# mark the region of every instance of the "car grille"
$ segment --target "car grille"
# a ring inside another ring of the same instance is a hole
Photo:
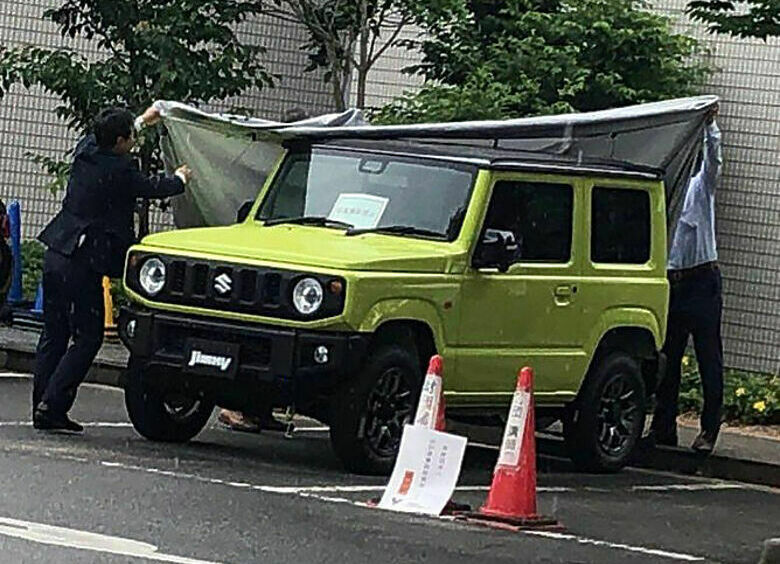
[[[280,273],[251,267],[217,264],[184,260],[170,260],[167,265],[169,275],[167,284],[158,300],[176,304],[244,313],[273,315],[281,304],[282,278]]]
[[[293,287],[302,277],[311,276],[318,278],[325,289],[332,282],[337,281],[344,289],[345,279],[335,276],[306,274],[302,272],[241,264],[235,264],[159,254],[154,255],[166,264],[166,285],[160,293],[149,297],[140,286],[138,279],[138,270],[149,255],[144,253],[134,253],[129,261],[125,282],[130,289],[152,301],[163,303],[211,310],[285,319],[304,320],[321,319],[341,315],[344,307],[344,292],[326,292],[322,306],[314,315],[303,316],[293,307],[291,297]]]

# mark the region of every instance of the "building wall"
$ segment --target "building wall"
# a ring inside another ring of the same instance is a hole
[[[27,90],[18,85],[0,103],[0,196],[6,201],[19,199],[23,208],[23,237],[34,237],[58,209],[61,195],[52,195],[45,188],[49,178],[25,155],[29,153],[60,156],[72,147],[75,137],[53,113],[58,100],[36,88]],[[241,24],[238,33],[246,43],[263,45],[267,50],[265,61],[270,71],[282,77],[276,88],[257,91],[213,105],[212,109],[248,108],[256,115],[280,118],[283,111],[297,105],[312,113],[321,113],[332,109],[331,99],[319,73],[303,73],[307,60],[298,48],[305,40],[304,30],[277,21],[258,19]],[[81,39],[62,38],[55,26],[41,19],[44,10],[62,3],[55,0],[0,0],[0,45],[9,48],[27,44],[57,48],[62,47],[75,48],[87,57],[99,57],[100,53],[91,42]],[[153,214],[153,228],[164,229],[172,226],[171,217],[158,211]]]
[[[655,0],[655,9],[672,17],[677,29],[701,39],[710,51],[708,61],[720,70],[711,77],[703,91],[722,97],[720,123],[724,141],[724,168],[717,198],[717,237],[724,281],[724,315],[722,327],[724,342],[725,361],[728,366],[774,373],[780,371],[780,37],[767,42],[708,35],[700,25],[691,22],[683,15],[686,0]],[[388,51],[369,81],[367,102],[368,106],[381,106],[400,93],[419,84],[419,78],[402,75],[398,70],[416,62],[414,54],[402,49]]]
[[[780,372],[780,37],[764,41],[707,35],[701,25],[690,22],[683,13],[686,2],[682,0],[658,0],[658,9],[674,17],[678,28],[703,40],[711,50],[710,62],[720,70],[708,81],[706,91],[722,97],[721,116],[718,120],[723,133],[724,170],[717,196],[717,232],[719,253],[724,279],[724,314],[723,325],[724,347],[727,365],[769,372]]]
[[[672,16],[681,30],[701,38],[711,50],[710,62],[721,70],[707,84],[704,91],[722,96],[720,123],[724,137],[724,172],[718,195],[718,239],[724,278],[724,345],[727,366],[776,373],[780,368],[780,43],[776,37],[767,42],[706,35],[701,27],[686,20],[682,12],[686,0],[657,0],[656,9]],[[57,209],[59,199],[42,189],[48,179],[23,155],[27,152],[54,154],[68,150],[74,139],[52,114],[55,100],[39,91],[27,91],[17,88],[0,103],[0,194],[5,200],[20,199],[24,210],[24,236],[33,237]],[[301,72],[307,63],[297,47],[304,41],[303,31],[278,22],[254,21],[241,26],[241,35],[266,47],[268,66],[283,77],[278,88],[252,93],[219,106],[242,105],[259,114],[274,116],[295,104],[315,113],[331,109],[330,92],[319,76]],[[99,56],[86,41],[62,39],[53,27],[40,20],[41,11],[57,2],[45,0],[0,0],[0,44],[8,46],[30,43],[47,46],[72,45],[87,54]],[[421,79],[401,74],[400,69],[414,62],[413,54],[403,49],[389,50],[369,79],[367,105],[380,106],[405,90],[417,88]],[[165,228],[171,222],[159,212],[155,218],[156,228]]]

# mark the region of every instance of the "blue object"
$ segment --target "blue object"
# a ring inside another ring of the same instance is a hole
[[[22,275],[21,234],[21,220],[20,205],[18,201],[12,201],[8,208],[8,215],[11,233],[11,250],[13,259],[12,268],[12,281],[7,300],[10,305],[15,305],[20,304],[23,300]]]
[[[43,315],[43,287],[42,282],[40,282],[37,289],[35,301],[34,306],[31,310],[32,314]]]

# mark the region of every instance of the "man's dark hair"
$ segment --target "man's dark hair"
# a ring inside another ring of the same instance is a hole
[[[133,114],[126,109],[113,107],[105,109],[100,112],[96,118],[94,124],[94,132],[98,144],[101,149],[112,149],[115,145],[118,137],[129,138],[133,129],[134,119]]]

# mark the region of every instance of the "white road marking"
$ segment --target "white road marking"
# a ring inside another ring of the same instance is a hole
[[[127,428],[132,427],[132,424],[128,422],[85,422],[81,424],[85,427],[108,428]],[[30,427],[33,425],[32,421],[0,421],[0,427]]]
[[[480,448],[490,450],[499,451],[500,447],[497,445],[492,445],[484,443],[478,442],[469,441],[468,446]]]
[[[43,544],[109,554],[141,558],[154,561],[181,564],[219,564],[218,562],[202,560],[167,554],[157,552],[157,546],[146,543],[128,539],[38,523],[7,518],[0,518],[0,535],[21,539]]]
[[[314,433],[329,432],[330,428],[327,426],[318,426],[306,427],[301,426],[301,427],[294,427],[294,433],[304,433],[309,432]]]
[[[91,382],[86,382],[79,385],[82,387],[87,387],[94,388],[106,391],[124,393],[124,390],[120,387],[110,385]],[[32,379],[33,375],[28,373],[0,372],[0,379],[6,378],[9,379]]]
[[[632,491],[649,491],[653,492],[674,491],[698,491],[721,490],[740,490],[747,489],[744,485],[731,483],[696,483],[694,484],[677,484],[655,485],[641,485],[631,487]]]
[[[632,552],[678,560],[693,562],[700,561],[705,561],[704,557],[682,553],[638,546],[634,546],[620,543],[615,543],[564,533],[559,533],[547,531],[519,530],[522,534],[558,540],[567,540],[574,541],[580,544],[596,546],[622,550]]]
[[[314,499],[331,503],[338,503],[367,508],[373,507],[365,502],[338,496],[324,495],[330,493],[367,493],[384,491],[384,486],[379,485],[286,486],[259,485],[207,477],[195,474],[145,467],[110,461],[99,461],[100,466],[129,471],[134,471],[180,479],[193,480],[198,482],[284,495],[293,495],[306,499]],[[544,531],[520,530],[523,534],[564,541],[572,541],[582,544],[638,553],[670,559],[693,562],[704,561],[703,557],[689,554],[654,548],[617,543],[570,534]],[[740,489],[746,487],[741,484],[717,483],[702,483],[700,484],[672,484],[661,486],[634,486],[627,489],[645,488],[649,491],[692,491],[710,489]],[[175,556],[153,553],[153,557],[144,553],[143,557],[154,560],[186,564],[201,564],[205,562]],[[558,487],[541,487],[536,489],[541,492],[577,492],[576,488]],[[455,491],[487,491],[489,486],[458,486]],[[443,520],[451,521],[452,517],[443,516]],[[4,529],[0,527],[0,534],[8,534]]]

